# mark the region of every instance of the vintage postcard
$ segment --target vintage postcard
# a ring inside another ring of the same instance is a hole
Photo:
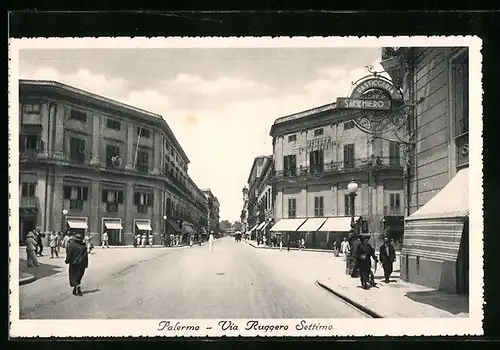
[[[209,38],[90,38],[12,39],[9,43],[9,143],[10,337],[231,336],[292,336],[481,335],[483,314],[482,75],[481,40],[476,37],[442,37]]]

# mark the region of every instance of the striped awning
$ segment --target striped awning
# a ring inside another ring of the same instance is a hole
[[[82,219],[72,219],[67,221],[68,226],[72,229],[86,229],[88,228],[86,220]]]
[[[152,229],[150,225],[149,221],[136,221],[136,226],[139,230],[152,231]]]
[[[406,218],[405,221],[428,219],[449,218],[462,218],[468,216],[469,212],[469,169],[466,168],[459,171],[451,181],[429,201],[415,212]]]
[[[253,227],[251,227],[253,228],[249,230],[248,233],[252,232],[261,224],[257,224]]]
[[[419,256],[426,259],[445,261],[456,261],[457,258],[464,226],[465,218],[441,218],[439,219],[431,219],[407,221],[405,224],[403,245],[401,254],[413,256]]]
[[[299,219],[293,218],[295,219],[282,219],[277,222],[270,230],[275,232],[278,231],[297,231],[298,228],[303,224],[306,219]]]
[[[120,230],[123,229],[121,222],[117,221],[105,221],[104,224],[107,229],[115,230],[118,229]]]
[[[262,229],[266,223],[266,221],[261,222],[257,227],[256,230],[258,231]]]
[[[321,218],[309,218],[302,224],[298,230],[298,231],[303,232],[316,232],[324,224],[327,219],[328,218],[325,217]]]
[[[265,221],[265,225],[260,229],[264,231],[265,231],[269,225],[270,225],[271,221],[267,221],[266,223]]]

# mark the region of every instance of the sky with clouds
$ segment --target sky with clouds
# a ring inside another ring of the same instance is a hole
[[[380,72],[380,48],[177,48],[163,49],[123,49],[19,50],[19,78],[24,79],[36,79],[55,80],[162,115],[167,121],[190,160],[189,174],[200,188],[210,187],[221,203],[221,219],[238,220],[242,207],[242,188],[246,183],[254,158],[259,155],[272,154],[272,140],[268,133],[276,118],[333,102],[348,93],[352,82],[367,74],[366,65],[374,65]]]

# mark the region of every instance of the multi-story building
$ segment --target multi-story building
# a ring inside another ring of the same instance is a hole
[[[103,232],[107,230],[111,245],[132,244],[134,233],[143,232],[153,235],[155,243],[159,242],[158,234],[162,232],[181,234],[193,231],[206,215],[206,207],[200,191],[190,179],[188,173],[189,160],[163,117],[104,97],[53,81],[19,80],[20,167],[20,241],[23,242],[28,231],[37,227],[43,231],[58,230],[84,230],[90,233],[98,243]]]
[[[207,208],[206,214],[207,220],[207,224],[209,233],[219,234],[219,230],[220,210],[220,205],[218,200],[216,196],[212,193],[211,189],[207,188],[201,190],[206,198]]]
[[[406,136],[412,148],[405,171],[405,200],[407,209],[404,231],[404,240],[401,258],[401,278],[415,283],[459,293],[468,293],[469,257],[468,253],[469,179],[469,69],[467,48],[440,47],[382,48],[382,66],[391,76],[394,83],[403,90],[410,111],[406,127]]]
[[[383,232],[395,236],[402,232],[402,221],[404,213],[401,152],[399,144],[379,139],[372,141],[370,136],[357,128],[352,119],[352,114],[337,108],[334,103],[277,119],[271,128],[270,134],[273,138],[274,165],[275,169],[274,181],[276,196],[274,211],[277,223],[270,230],[285,233],[284,239],[295,241],[305,237],[308,246],[326,247],[332,243],[332,232],[338,235],[347,234],[351,227],[351,210],[347,185],[351,180],[355,180],[359,186],[355,203],[355,213],[357,222],[362,216],[365,230],[375,234]],[[383,221],[387,222],[384,232],[381,227]]]
[[[274,196],[273,185],[271,178],[273,174],[274,166],[273,155],[267,156],[259,156],[254,159],[247,182],[248,189],[246,205],[248,230],[247,231],[251,238],[261,237],[268,231],[270,222],[274,217],[273,212]]]

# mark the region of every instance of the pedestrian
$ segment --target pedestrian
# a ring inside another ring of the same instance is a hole
[[[287,251],[290,251],[291,240],[289,236],[288,238],[287,243]]]
[[[60,254],[60,250],[62,245],[62,243],[64,236],[62,231],[58,231],[57,236],[58,234],[58,236],[57,253]]]
[[[109,239],[109,235],[108,235],[107,231],[104,231],[102,235],[102,248],[106,247],[109,248],[109,242],[108,244]]]
[[[135,237],[134,242],[134,247],[136,247],[140,246],[141,241],[141,237],[140,234],[136,233],[134,239]]]
[[[88,268],[88,249],[87,245],[83,240],[83,233],[79,232],[74,235],[74,237],[71,242],[67,247],[66,258],[65,263],[69,265],[69,281],[70,285],[73,289],[73,295],[82,296],[81,285],[81,281],[85,272],[86,268]]]
[[[344,257],[344,259],[347,259],[347,257],[349,254],[350,248],[348,240],[347,242],[347,237],[344,237],[344,239],[340,245],[340,250]]]
[[[358,260],[356,259],[358,247],[361,242],[360,239],[356,233],[353,230],[350,235],[350,239],[353,242],[348,245],[351,247],[350,253],[348,257],[348,264],[352,264],[352,266],[351,277],[355,278],[359,277],[359,269]]]
[[[85,243],[89,254],[92,252],[93,247],[94,247],[92,242],[92,238],[89,232],[85,235],[84,242]],[[76,238],[76,235],[75,236]]]
[[[153,235],[154,234],[150,233],[147,238],[148,238],[148,245],[151,247],[153,247]]]
[[[281,239],[280,237],[279,242],[280,251],[282,251],[283,246],[282,237]]]
[[[57,248],[59,244],[59,237],[55,230],[54,229],[51,233],[51,234],[49,237],[49,242],[50,252],[51,254],[50,259],[52,259],[54,258],[54,254],[58,259],[59,256]]]
[[[41,257],[42,255],[43,257],[43,242],[42,238],[45,238],[45,234],[40,231],[41,230],[37,229],[35,230],[35,234],[37,245],[38,250],[37,251],[37,255]]]
[[[303,237],[300,241],[300,250],[306,249],[305,248],[305,240]]]
[[[384,244],[380,248],[379,255],[382,266],[384,271],[384,275],[385,283],[389,283],[390,277],[393,271],[393,264],[396,259],[395,249],[391,243],[389,237],[384,237]]]
[[[66,249],[68,244],[68,242],[70,239],[71,238],[68,232],[66,232],[63,237],[61,245],[63,249]]]
[[[34,267],[32,266],[38,267],[39,265],[36,252],[37,252],[37,245],[36,238],[35,234],[31,231],[29,231],[26,238],[26,245],[27,263],[27,267]]]
[[[367,243],[370,258],[369,261],[370,265],[369,274],[369,283],[372,287],[376,285],[375,280],[375,275],[378,262],[378,260],[375,253],[375,250],[371,244]],[[372,261],[373,259],[373,263],[372,265]]]
[[[210,252],[213,252],[213,244],[215,239],[213,234],[211,233],[209,237],[209,248]]]
[[[356,259],[358,264],[360,277],[361,285],[363,289],[369,289],[368,284],[370,283],[371,263],[371,259],[373,252],[373,248],[366,241],[367,237],[362,235],[359,238],[360,242],[356,250]]]
[[[145,247],[146,245],[147,240],[147,236],[144,232],[141,236],[141,247]]]

